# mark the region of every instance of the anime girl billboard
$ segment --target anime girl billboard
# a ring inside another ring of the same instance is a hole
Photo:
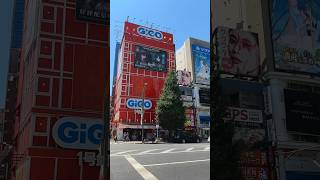
[[[196,83],[209,85],[210,83],[210,49],[197,45],[192,45],[192,52],[194,64],[195,81]]]
[[[320,6],[320,0],[273,0],[271,9],[272,33],[275,67],[278,70],[313,74],[320,75],[320,38],[319,34],[320,26],[320,12],[319,14]]]

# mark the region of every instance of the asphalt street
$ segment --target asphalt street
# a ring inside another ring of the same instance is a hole
[[[209,143],[198,143],[176,144],[133,144],[120,142],[118,143],[111,143],[110,151],[111,180],[199,180],[210,180],[210,150]]]

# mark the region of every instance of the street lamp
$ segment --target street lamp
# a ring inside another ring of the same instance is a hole
[[[144,110],[144,103],[145,89],[147,85],[147,83],[144,83],[143,89],[142,92],[142,98],[141,113],[141,122],[142,136],[142,143],[144,143],[144,129],[143,124]]]

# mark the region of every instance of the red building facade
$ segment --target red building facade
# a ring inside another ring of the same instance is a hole
[[[12,159],[11,179],[42,180],[90,180],[99,178],[99,167],[79,160],[79,156],[83,151],[75,146],[73,149],[61,147],[53,137],[53,127],[58,120],[64,117],[78,117],[90,119],[103,119],[103,100],[104,92],[109,85],[107,84],[109,65],[107,60],[109,56],[108,39],[109,28],[104,24],[76,19],[76,0],[25,0],[25,19],[20,67],[16,117],[14,132],[14,143]],[[97,152],[95,149],[88,152]]]
[[[126,21],[124,27],[124,32],[119,53],[117,76],[115,84],[114,103],[114,115],[112,124],[115,125],[113,129],[119,139],[122,139],[124,133],[128,133],[130,140],[138,140],[141,136],[141,115],[130,105],[134,105],[134,100],[142,100],[143,87],[145,86],[144,97],[145,101],[151,102],[151,107],[145,109],[144,114],[143,123],[145,131],[144,138],[150,136],[155,128],[155,108],[165,81],[167,74],[170,70],[175,70],[175,47],[173,43],[173,35],[171,34],[135,24]]]

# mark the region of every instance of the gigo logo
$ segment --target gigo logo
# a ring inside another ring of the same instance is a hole
[[[127,100],[127,107],[131,109],[141,109],[142,105],[142,99],[130,98],[128,99]],[[152,105],[152,102],[150,100],[146,99],[144,99],[144,109],[151,109]]]
[[[140,27],[137,28],[138,35],[139,33],[142,36],[144,36],[152,38],[159,40],[162,40],[163,38],[163,34],[159,31],[158,31],[148,28],[140,26]]]
[[[98,150],[103,137],[103,121],[99,119],[92,119],[76,117],[65,117],[58,120],[55,124],[53,128],[52,135],[56,143],[63,148],[80,149],[94,150]]]

